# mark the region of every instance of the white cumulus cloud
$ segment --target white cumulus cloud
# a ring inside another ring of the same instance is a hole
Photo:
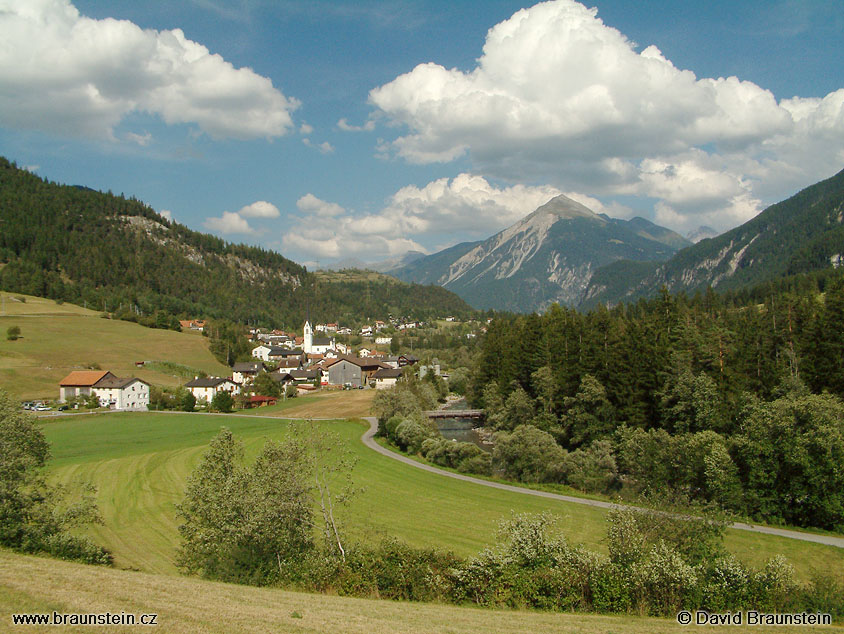
[[[235,212],[224,211],[221,217],[210,217],[204,222],[204,226],[209,230],[223,234],[255,234],[254,229],[249,225],[247,220]]]
[[[489,30],[476,67],[466,72],[427,62],[371,91],[369,98],[377,113],[404,131],[396,139],[379,144],[379,153],[397,155],[412,163],[448,162],[465,155],[475,164],[475,170],[514,182],[548,182],[565,189],[587,189],[594,195],[632,195],[653,197],[680,216],[714,215],[720,228],[751,210],[761,197],[777,199],[837,171],[844,160],[844,88],[821,99],[796,98],[778,101],[769,90],[735,77],[697,78],[693,72],[677,68],[652,44],[641,50],[619,31],[603,23],[596,11],[572,0],[554,0],[521,10]]]
[[[300,198],[297,202],[297,208],[304,213],[322,217],[329,217],[338,216],[344,213],[345,209],[340,205],[322,200],[309,193]]]
[[[349,132],[372,131],[375,129],[375,121],[370,119],[360,126],[349,124],[346,118],[342,118],[338,121],[337,125],[340,130]]]
[[[257,201],[249,205],[243,207],[236,213],[245,218],[276,218],[280,216],[280,210],[274,205],[266,201]]]
[[[411,249],[428,253],[431,249],[423,245],[449,246],[455,243],[455,235],[476,239],[484,238],[518,220],[562,192],[554,187],[530,187],[522,185],[499,188],[489,183],[485,178],[470,174],[461,174],[452,179],[443,178],[429,183],[423,187],[407,186],[394,193],[379,212],[358,214],[335,203],[327,202],[309,193],[299,199],[296,206],[302,214],[281,240],[284,248],[300,254],[300,259],[357,257],[370,261],[403,254]],[[582,197],[584,201],[599,203],[595,200]]]
[[[114,139],[114,129],[129,113],[148,113],[159,116],[167,124],[193,124],[213,138],[247,139],[282,136],[293,128],[291,113],[299,105],[297,100],[285,97],[268,79],[247,68],[237,68],[201,44],[188,39],[180,29],[162,31],[145,30],[130,21],[111,19],[95,20],[83,16],[69,0],[0,0],[0,125],[74,136]],[[129,140],[143,144],[147,137],[133,134]]]

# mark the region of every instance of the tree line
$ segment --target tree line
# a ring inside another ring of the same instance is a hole
[[[844,276],[838,271],[797,278],[731,294],[700,293],[693,296],[662,294],[657,298],[583,313],[553,305],[544,315],[504,316],[491,322],[468,387],[470,402],[487,410],[486,426],[496,433],[492,467],[515,480],[565,483],[589,491],[635,493],[649,489],[679,488],[695,499],[716,502],[731,511],[761,520],[837,530],[844,529],[844,353]]]

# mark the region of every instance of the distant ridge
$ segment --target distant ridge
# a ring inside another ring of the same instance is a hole
[[[578,305],[595,270],[601,266],[620,259],[643,260],[665,260],[690,242],[678,234],[641,218],[623,220],[597,214],[581,203],[560,194],[513,225],[484,241],[459,244],[440,252],[417,260],[390,273],[406,281],[438,284],[455,292],[476,308],[528,312],[542,310],[553,302],[574,306]]]

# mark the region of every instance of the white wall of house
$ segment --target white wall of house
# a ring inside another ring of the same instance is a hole
[[[98,397],[101,406],[121,410],[127,410],[144,411],[148,409],[149,401],[149,385],[139,380],[137,380],[121,388],[92,388],[93,393]]]
[[[216,387],[192,387],[188,388],[195,397],[197,401],[203,400],[210,403],[218,391],[225,391],[229,392],[233,395],[238,392],[238,385],[230,381],[227,380]]]

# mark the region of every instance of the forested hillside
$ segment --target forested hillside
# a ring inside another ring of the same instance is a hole
[[[471,310],[461,299],[444,289],[400,283],[387,277],[351,282],[331,282],[314,276],[301,266],[270,250],[228,242],[169,221],[136,199],[93,191],[86,188],[50,183],[0,157],[0,289],[74,302],[125,317],[157,316],[162,323],[172,323],[172,317],[221,318],[269,326],[299,327],[308,312],[317,320],[385,317],[389,313],[423,318],[448,313],[467,315]]]
[[[591,308],[600,303],[614,303],[655,296],[663,285],[672,293],[683,291],[693,292],[710,286],[722,291],[747,287],[784,276],[830,268],[844,261],[844,170],[834,176],[804,189],[788,199],[769,207],[748,222],[712,239],[706,239],[680,251],[665,263],[616,262],[595,271],[580,307]]]
[[[583,313],[553,305],[545,314],[494,319],[487,333],[472,384],[473,404],[487,407],[487,425],[496,432],[494,463],[513,479],[567,483],[582,489],[602,492],[681,489],[685,494],[758,519],[844,531],[844,272],[831,270],[811,275],[796,276],[750,290],[722,295],[709,291],[690,297],[664,292],[656,299]]]

